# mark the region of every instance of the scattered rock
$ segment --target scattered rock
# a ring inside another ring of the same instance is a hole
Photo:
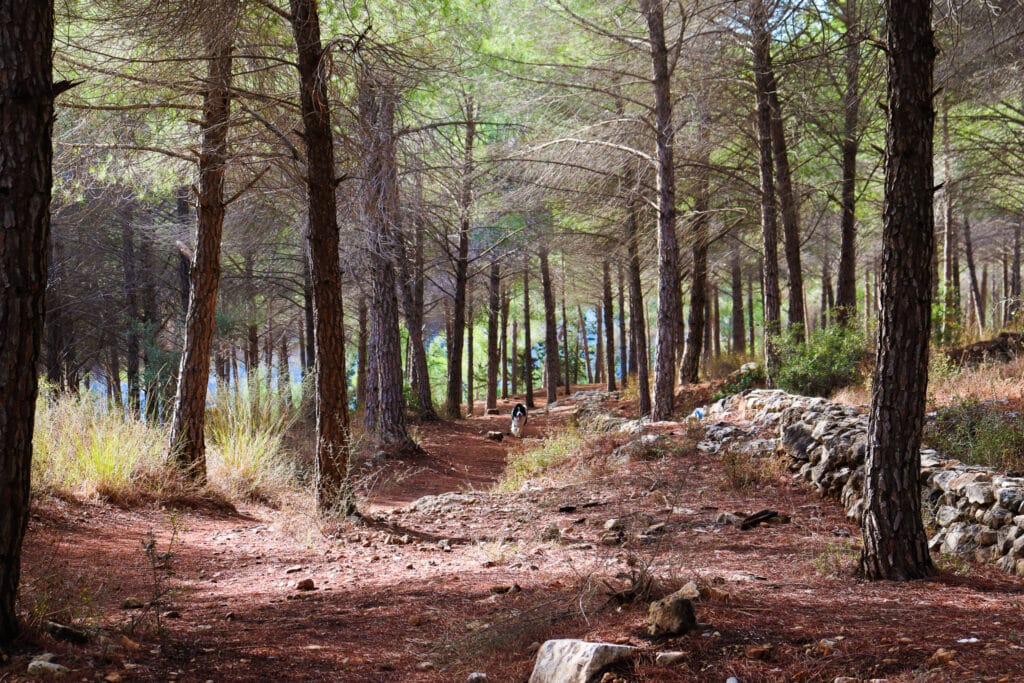
[[[696,616],[692,601],[684,595],[682,590],[650,604],[648,614],[648,631],[651,636],[676,635],[686,633],[696,627]]]
[[[611,665],[633,657],[636,650],[635,647],[605,643],[595,643],[570,639],[548,640],[540,646],[533,671],[528,683],[592,683],[592,678]]]
[[[36,657],[28,664],[27,671],[28,675],[43,677],[61,677],[70,671],[67,667],[52,661],[57,656],[52,653],[45,653]]]
[[[315,590],[315,584],[313,578],[306,578],[297,582],[295,586],[296,590],[303,591],[310,591]]]
[[[762,660],[766,660],[770,658],[773,649],[772,645],[769,644],[765,645],[748,645],[745,649],[745,654],[748,659]]]
[[[467,678],[466,683],[487,683],[488,679],[487,673],[482,672],[472,672]]]
[[[499,431],[488,431],[486,434],[486,438],[493,441],[502,442],[504,437],[503,432]]]
[[[656,655],[655,662],[656,665],[662,667],[668,667],[677,664],[686,658],[686,652],[660,652]]]
[[[553,523],[545,528],[541,536],[541,541],[552,542],[557,542],[561,540],[562,534],[558,526]]]
[[[293,565],[285,569],[285,574],[290,574],[297,573],[303,570],[305,568],[301,565]]]
[[[932,665],[942,665],[952,663],[955,657],[955,651],[946,649],[941,647],[935,651],[927,662]]]
[[[121,606],[122,609],[140,609],[145,607],[145,603],[141,600],[135,597],[127,597],[122,601]]]
[[[452,550],[451,544],[449,539],[442,539],[437,542],[438,549],[444,552],[451,552]]]

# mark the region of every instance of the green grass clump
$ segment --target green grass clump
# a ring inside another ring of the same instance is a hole
[[[926,424],[923,441],[945,456],[955,458],[969,464],[982,465],[1019,472],[1024,466],[1024,416],[999,411],[994,405],[969,398],[938,410],[935,420]]]
[[[789,392],[803,395],[827,397],[838,389],[860,383],[863,379],[862,368],[867,356],[863,333],[858,329],[837,324],[815,331],[803,342],[798,342],[790,331],[778,339],[779,367],[773,378],[777,386]]]
[[[528,480],[539,475],[568,458],[583,444],[583,437],[577,429],[567,429],[554,436],[541,440],[539,444],[515,453],[510,453],[504,477],[498,485],[500,491],[516,491]]]
[[[210,448],[208,452],[208,470],[211,479],[218,482],[232,495],[254,500],[273,501],[281,491],[291,486],[294,479],[295,467],[293,459],[283,449],[284,434],[299,418],[299,409],[294,401],[289,401],[263,383],[255,383],[238,392],[222,391],[207,413],[206,432]]]
[[[146,479],[145,475],[163,468],[166,435],[162,428],[123,414],[92,393],[77,397],[66,394],[55,394],[45,387],[40,393],[36,409],[32,476],[34,490],[89,498],[106,497],[113,492],[135,488]]]

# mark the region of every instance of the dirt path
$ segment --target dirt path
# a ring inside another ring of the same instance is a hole
[[[0,681],[22,680],[29,656],[48,649],[84,681],[464,681],[471,671],[486,671],[493,682],[525,681],[532,666],[534,644],[552,636],[632,643],[648,653],[627,676],[630,681],[711,681],[832,680],[839,676],[899,681],[1016,680],[1024,667],[1024,583],[986,568],[950,562],[938,580],[908,584],[867,584],[852,577],[857,532],[838,509],[782,476],[739,490],[728,485],[720,457],[696,451],[680,426],[664,426],[679,446],[651,457],[613,466],[607,456],[626,435],[593,437],[579,457],[556,468],[556,478],[533,480],[522,492],[498,494],[486,491],[502,470],[505,449],[519,443],[488,441],[485,431],[507,427],[507,416],[420,427],[419,438],[430,458],[398,464],[378,480],[369,523],[328,532],[310,516],[250,506],[233,515],[133,510],[55,501],[41,507],[31,522],[26,573],[33,583],[25,594],[82,604],[106,627],[107,639],[76,647],[38,634],[0,672]],[[614,601],[609,594],[650,576],[655,598],[692,580],[716,590],[698,605],[699,631],[669,641],[652,639],[645,631],[646,600]],[[179,529],[161,634],[153,629],[152,612],[120,608],[126,597],[147,601],[158,586],[141,545],[152,530],[162,551],[176,525]],[[791,523],[746,531],[714,521],[722,511],[754,511],[767,507],[791,517]],[[536,413],[530,416],[531,436],[564,430],[565,413]],[[687,652],[682,663],[669,669],[655,667],[652,654],[665,649]],[[408,504],[423,494],[462,492],[415,511]],[[133,617],[140,625],[127,641],[120,636]],[[620,536],[604,531],[610,520],[618,520]],[[296,590],[303,579],[312,579],[314,590]]]

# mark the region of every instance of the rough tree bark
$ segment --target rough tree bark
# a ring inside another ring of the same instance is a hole
[[[368,317],[368,307],[366,297],[362,295],[358,301],[357,312],[357,324],[358,328],[357,347],[356,380],[356,408],[366,408],[368,361],[368,340],[369,336]]]
[[[460,405],[461,401],[462,363],[466,314],[466,293],[468,282],[469,237],[473,194],[472,178],[474,170],[474,148],[476,127],[475,114],[476,108],[472,96],[466,94],[464,105],[465,129],[461,183],[458,194],[459,226],[454,268],[454,290],[452,335],[448,340],[448,371],[446,393],[445,416],[450,419],[458,419],[461,415]]]
[[[607,391],[616,391],[615,364],[614,321],[612,286],[609,261],[605,259],[602,266],[603,300],[605,343],[604,343],[606,370],[605,375]]]
[[[750,9],[753,67],[755,84],[760,186],[761,190],[761,221],[764,259],[762,272],[764,305],[763,310],[766,371],[770,383],[778,364],[775,341],[780,331],[781,312],[778,261],[777,209],[775,196],[774,167],[771,128],[771,108],[768,93],[771,87],[771,65],[765,61],[770,52],[770,36],[767,31],[768,15],[763,0],[751,0]]]
[[[525,395],[524,403],[527,408],[531,409],[535,407],[533,395],[533,361],[532,352],[530,298],[529,285],[529,256],[524,254],[523,285],[523,312],[524,352],[523,369],[524,391]]]
[[[619,334],[619,355],[620,383],[623,389],[627,386],[629,369],[628,364],[628,339],[626,323],[625,302],[625,280],[622,266],[619,263],[618,270],[618,306],[619,314],[618,318]]]
[[[363,166],[360,188],[361,212],[367,238],[371,290],[368,370],[376,375],[376,381],[367,386],[376,390],[366,396],[375,409],[366,411],[364,424],[369,435],[385,446],[400,450],[417,450],[407,431],[398,308],[396,266],[401,248],[398,225],[400,219],[395,120],[398,95],[389,79],[364,62],[358,77],[358,93],[359,127]]]
[[[549,265],[548,252],[547,247],[541,247],[539,253],[542,281],[545,321],[545,357],[547,401],[553,404],[557,399],[557,388],[559,381],[558,335],[553,288]]]
[[[5,501],[0,507],[0,643],[9,644],[19,633],[16,605],[20,574],[21,549],[28,520],[33,426],[38,385],[37,368],[43,332],[52,178],[52,131],[54,98],[66,85],[52,83],[53,1],[0,0],[0,138],[0,240],[0,395],[0,500]]]
[[[405,249],[400,249],[400,268],[402,304],[408,333],[408,348],[410,359],[410,383],[412,394],[417,400],[416,410],[421,421],[435,421],[440,418],[434,408],[423,332],[425,283],[424,260],[424,250],[425,230],[424,221],[420,215],[412,217],[413,227],[412,253],[411,258],[405,255]]]
[[[855,319],[857,304],[856,279],[856,171],[860,140],[859,131],[859,115],[861,96],[859,79],[860,75],[860,23],[857,0],[847,0],[841,17],[846,26],[843,40],[846,60],[845,67],[844,120],[842,155],[841,214],[841,238],[835,306],[835,316],[838,323],[845,324]]]
[[[499,355],[501,360],[500,383],[500,393],[503,400],[509,399],[509,369],[508,322],[510,310],[510,297],[507,289],[503,289],[501,293],[500,338],[500,344]]]
[[[204,98],[204,109],[198,202],[196,245],[190,271],[190,295],[183,352],[178,375],[178,383],[170,434],[170,459],[185,475],[197,483],[206,482],[206,470],[204,432],[206,400],[217,300],[221,270],[220,253],[224,213],[224,190],[228,151],[233,27],[226,21],[206,39],[209,50],[207,83]]]
[[[357,511],[348,475],[350,426],[348,408],[341,270],[340,266],[334,157],[330,110],[326,89],[328,79],[320,35],[320,25],[315,0],[290,0],[293,31],[297,49],[306,158],[308,213],[307,240],[308,259],[313,302],[313,343],[316,361],[316,429],[315,486],[318,511],[350,515]]]
[[[591,358],[585,320],[581,305],[577,302],[578,333],[582,340],[586,373],[587,383],[592,384],[595,382],[591,364]]]
[[[699,166],[695,173],[694,215],[691,248],[692,257],[691,272],[690,303],[685,347],[680,374],[680,384],[696,383],[699,379],[699,370],[703,339],[707,325],[704,302],[706,296],[708,283],[707,272],[707,258],[709,234],[710,182],[709,168],[710,164],[710,147],[705,143],[701,149],[701,157],[698,162]],[[702,125],[705,130],[704,137],[706,143],[706,126]]]
[[[492,258],[489,275],[487,349],[487,378],[485,408],[485,414],[497,414],[498,381],[500,361],[499,352],[499,320],[501,313],[501,302],[500,289],[501,285],[500,266],[496,258]]]
[[[743,286],[743,278],[741,252],[741,240],[736,236],[733,240],[730,264],[732,307],[732,352],[738,354],[746,354],[746,335],[744,313]]]
[[[651,415],[651,403],[649,382],[647,341],[638,243],[639,239],[639,221],[638,198],[632,193],[627,201],[626,222],[629,280],[630,340],[629,361],[636,367],[639,415],[643,417]]]
[[[678,249],[675,227],[676,217],[673,153],[674,131],[672,116],[671,76],[668,51],[665,37],[663,0],[640,0],[640,6],[647,23],[653,73],[657,159],[658,195],[658,255],[659,293],[657,327],[658,344],[655,365],[655,386],[651,417],[657,421],[670,419],[673,411],[674,390],[676,374],[676,329],[682,314],[679,286]]]
[[[928,353],[931,319],[931,266],[934,247],[933,182],[933,65],[936,53],[931,31],[931,0],[885,0],[888,75],[883,230],[881,320],[869,420],[864,495],[862,570],[869,579],[908,580],[929,576],[935,572],[921,519],[920,474],[920,444],[925,408],[928,373]]]
[[[963,236],[969,275],[973,307],[978,325],[978,332],[981,336],[984,332],[986,317],[984,289],[979,285],[974,257],[969,218],[965,213],[963,225]]]

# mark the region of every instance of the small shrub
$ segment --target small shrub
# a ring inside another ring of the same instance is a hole
[[[958,459],[966,463],[1019,471],[1024,465],[1024,417],[1016,414],[999,412],[990,404],[968,399],[938,410],[934,420],[926,424],[923,441],[945,456]]]
[[[207,412],[206,432],[212,448],[207,461],[211,477],[233,494],[255,500],[274,501],[280,491],[290,486],[295,478],[295,466],[283,451],[282,444],[286,431],[299,419],[299,409],[294,401],[288,401],[279,393],[262,384],[255,383],[239,392],[224,392]]]
[[[764,486],[775,482],[779,475],[782,465],[775,458],[758,458],[729,444],[722,453],[722,468],[727,480],[732,488],[741,491]]]
[[[848,543],[829,543],[825,548],[814,560],[815,569],[820,576],[830,577],[852,576],[857,570],[860,556],[860,547],[858,541]]]
[[[516,491],[529,479],[542,473],[566,459],[583,444],[583,437],[577,429],[568,429],[553,437],[544,439],[538,445],[510,455],[506,467],[505,475],[497,488],[502,491]]]
[[[833,325],[813,332],[803,343],[797,341],[792,333],[788,332],[777,340],[780,366],[774,378],[776,384],[784,390],[802,395],[827,397],[835,390],[859,383],[863,378],[862,367],[867,357],[863,335],[859,329],[840,325]]]
[[[712,398],[716,400],[751,389],[765,386],[767,379],[763,365],[755,362],[748,362],[730,375],[721,389]]]
[[[160,427],[123,414],[95,395],[87,393],[80,397],[55,393],[45,386],[40,393],[36,411],[32,471],[33,490],[76,496],[110,498],[143,485],[147,479],[145,473],[160,470],[163,466],[166,435]]]

